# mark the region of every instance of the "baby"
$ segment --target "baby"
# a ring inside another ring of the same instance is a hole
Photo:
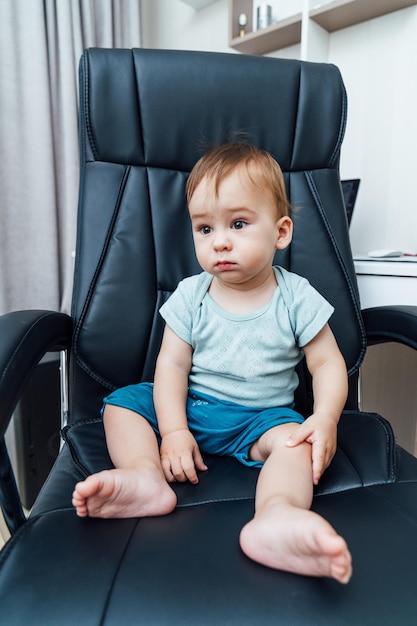
[[[328,576],[346,584],[351,576],[351,557],[345,541],[324,518],[310,510],[314,488],[336,451],[337,425],[347,397],[347,376],[345,363],[328,323],[334,308],[303,278],[273,265],[275,252],[290,245],[293,229],[281,168],[269,154],[245,143],[230,143],[211,150],[197,162],[188,179],[186,191],[196,253],[203,272],[182,281],[160,311],[166,323],[153,384],[143,383],[119,389],[106,397],[103,417],[108,449],[115,468],[94,474],[76,485],[72,501],[79,516],[108,517],[154,516],[171,513],[176,505],[176,495],[169,485],[175,481],[198,483],[198,472],[207,470],[202,453],[235,456],[241,463],[261,468],[256,490],[254,517],[240,531],[240,545],[247,557],[267,566],[305,575]],[[295,367],[304,356],[313,381],[314,411],[306,420],[294,410],[294,392],[298,383]]]

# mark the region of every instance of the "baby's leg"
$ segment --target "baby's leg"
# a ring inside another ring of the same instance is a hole
[[[264,434],[251,450],[251,457],[257,460],[266,460],[260,474],[257,487],[254,518],[241,530],[240,543],[245,554],[254,560],[270,567],[304,575],[332,577],[342,583],[347,583],[351,576],[351,557],[345,541],[321,516],[309,510],[312,501],[313,489],[310,444],[304,443],[294,448],[289,448],[284,444],[295,425],[290,424],[276,427]]]
[[[153,430],[144,418],[129,410],[107,404],[104,413],[104,422],[109,453],[115,468],[94,474],[75,486],[72,501],[77,513],[81,517],[123,518],[162,515],[170,513],[176,507],[176,495],[167,483],[161,468],[158,444]]]

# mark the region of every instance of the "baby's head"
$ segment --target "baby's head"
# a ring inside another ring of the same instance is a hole
[[[267,152],[259,149],[249,144],[236,142],[225,144],[210,150],[198,161],[191,172],[186,185],[186,196],[188,206],[196,189],[203,180],[207,181],[217,197],[219,186],[223,180],[238,168],[247,176],[248,182],[254,185],[257,189],[270,195],[273,205],[277,211],[277,218],[289,216],[290,206],[287,197],[283,175],[280,167],[273,157]]]

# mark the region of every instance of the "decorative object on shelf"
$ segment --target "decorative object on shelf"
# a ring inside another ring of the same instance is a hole
[[[274,15],[271,26],[258,31],[252,17],[256,18],[257,12],[253,9],[259,5],[255,0],[229,0],[230,12],[231,17],[229,35],[229,45],[240,52],[247,54],[262,55],[307,41],[309,33],[313,22],[320,25],[324,30],[330,33],[356,25],[381,16],[417,5],[417,0],[363,0],[342,0],[322,1],[320,5],[315,3],[315,8],[285,17]],[[248,23],[245,37],[239,37],[238,16],[243,11],[248,15]],[[319,36],[322,41],[327,36],[325,31]],[[295,11],[299,3],[293,3]],[[198,0],[182,0],[188,2]],[[285,5],[290,7],[290,2]]]
[[[272,24],[272,6],[268,4],[263,3],[258,6],[257,11],[257,29],[260,30],[266,28]]]
[[[245,36],[246,32],[246,28],[248,23],[248,18],[246,14],[245,13],[241,13],[238,18],[239,32],[239,36],[241,37]]]

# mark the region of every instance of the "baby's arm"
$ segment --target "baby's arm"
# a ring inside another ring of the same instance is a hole
[[[330,327],[328,323],[311,342],[304,347],[307,365],[313,380],[314,412],[306,421],[295,430],[286,445],[294,446],[304,441],[312,443],[313,483],[317,484],[323,472],[327,467],[335,454],[337,443],[337,425],[347,397],[348,385],[346,365]]]
[[[196,468],[202,470],[207,469],[202,458],[197,444],[188,427],[186,412],[186,405],[188,389],[188,378],[191,367],[192,353],[192,347],[176,335],[169,326],[166,326],[159,355],[157,360],[154,383],[154,401],[158,422],[159,429],[162,440],[160,451],[162,469],[168,482],[190,480],[193,484],[198,482]]]

